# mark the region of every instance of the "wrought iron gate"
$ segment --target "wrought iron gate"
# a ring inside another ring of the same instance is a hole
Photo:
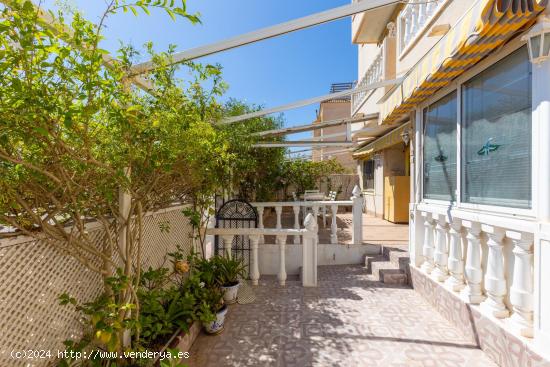
[[[223,203],[216,213],[216,228],[257,228],[258,216],[256,209],[251,204],[244,200],[235,199]],[[234,236],[231,248],[232,258],[242,259],[247,269],[247,273],[250,266],[250,254],[251,252],[250,241],[247,236]],[[217,255],[222,254],[223,249],[220,242],[219,236],[215,237],[215,252]]]

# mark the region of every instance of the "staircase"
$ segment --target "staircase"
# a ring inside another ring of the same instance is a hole
[[[407,249],[402,246],[382,246],[380,255],[365,256],[365,265],[368,274],[368,278],[373,281],[378,281],[390,285],[403,285],[410,284],[409,255]]]

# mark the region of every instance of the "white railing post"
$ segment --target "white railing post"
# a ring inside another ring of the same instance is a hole
[[[336,244],[338,243],[337,232],[337,216],[338,206],[334,204],[330,205],[331,211],[331,242],[332,244]]]
[[[463,253],[462,242],[462,225],[460,219],[453,219],[450,225],[450,230],[449,255],[447,265],[450,275],[450,277],[446,280],[445,284],[451,291],[458,292],[464,288],[464,279],[463,275],[464,271]]]
[[[258,235],[248,235],[249,239],[251,243],[252,257],[252,262],[250,272],[250,277],[253,285],[257,286],[260,277],[259,266],[258,260],[259,261],[258,251],[260,236]]]
[[[235,235],[225,235],[221,236],[223,244],[223,251],[228,258],[231,259],[232,257],[232,243],[234,236]]]
[[[510,321],[512,328],[519,332],[523,336],[533,338],[533,332],[534,283],[533,274],[533,235],[526,233],[508,232],[506,236],[512,239],[514,246],[513,250],[514,258],[513,278],[510,293],[510,302],[513,307],[513,312]]]
[[[481,264],[481,242],[480,237],[481,229],[481,225],[476,222],[464,221],[463,224],[466,228],[468,233],[466,238],[467,242],[465,272],[466,286],[461,293],[461,298],[467,302],[473,304],[478,304],[485,300],[485,296],[483,295],[481,285],[483,278],[483,272]]]
[[[363,199],[360,188],[356,184],[353,190],[351,199],[352,201],[352,227],[353,225],[352,242],[354,244],[362,244],[363,240],[363,225],[362,221],[363,217]]]
[[[509,316],[509,312],[504,303],[504,298],[507,292],[507,285],[505,277],[503,246],[504,231],[503,229],[487,225],[482,225],[482,230],[488,234],[489,238],[487,243],[488,247],[488,256],[486,273],[484,279],[484,284],[488,298],[480,304],[481,308],[486,312],[497,318],[504,318]]]
[[[317,286],[317,265],[318,261],[317,256],[317,235],[318,227],[316,219],[314,218],[312,214],[308,214],[304,221],[304,225],[306,232],[303,236],[302,261],[302,285],[305,287],[313,287]]]
[[[264,207],[257,207],[258,219],[258,228],[260,229],[264,229],[263,216],[264,211]],[[265,243],[264,236],[265,235],[260,235],[259,242],[259,244],[263,244]]]
[[[294,219],[294,229],[300,229],[299,217],[300,211],[300,206],[296,205],[293,205]],[[294,244],[300,244],[300,237],[299,235],[295,235],[294,238]]]
[[[287,236],[285,235],[277,235],[276,238],[279,245],[280,255],[280,264],[278,276],[279,283],[281,286],[285,286],[287,276],[286,269],[285,255],[286,253],[286,242]]]
[[[430,274],[434,268],[434,232],[435,224],[432,218],[432,214],[427,212],[422,212],[422,216],[424,219],[424,233],[422,253],[424,260],[423,265],[422,263],[421,268],[426,274]]]
[[[436,226],[436,235],[434,257],[434,261],[435,267],[431,274],[432,278],[437,281],[441,282],[445,281],[448,277],[447,261],[448,261],[447,237],[448,225],[444,215],[439,215]]]
[[[281,229],[282,227],[281,219],[282,211],[282,205],[281,207],[280,205],[275,207],[276,215],[276,229]],[[276,243],[279,243],[279,237],[276,237]]]

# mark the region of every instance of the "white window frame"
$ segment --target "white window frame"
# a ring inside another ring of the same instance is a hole
[[[446,87],[440,90],[430,98],[418,106],[417,111],[417,116],[420,116],[420,131],[421,149],[418,151],[420,180],[420,199],[421,203],[439,205],[472,211],[479,211],[489,213],[512,215],[529,218],[535,218],[538,211],[538,185],[536,169],[536,160],[539,159],[536,155],[538,148],[538,139],[536,139],[536,125],[533,120],[532,126],[531,143],[532,147],[531,156],[531,208],[528,209],[491,205],[468,203],[462,202],[462,157],[461,134],[462,106],[462,88],[465,83],[482,72],[489,68],[515,51],[526,45],[526,43],[517,38],[502,48],[499,52],[489,56],[454,80]],[[424,109],[436,102],[453,91],[457,91],[457,183],[456,202],[442,200],[428,199],[424,199],[424,151],[423,147],[424,141]],[[534,116],[536,106],[532,105],[532,116]]]

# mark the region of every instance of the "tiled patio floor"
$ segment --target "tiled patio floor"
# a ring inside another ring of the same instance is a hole
[[[383,245],[400,246],[407,247],[408,241],[408,224],[396,224],[363,213],[363,243]],[[342,244],[351,243],[352,235],[352,217],[351,213],[341,213],[337,215],[338,238],[338,242]],[[327,225],[323,226],[321,218],[319,220],[319,237],[320,243],[330,243],[330,217],[327,217]],[[281,218],[282,228],[292,228],[294,223],[294,215],[290,212],[284,212]],[[266,228],[274,228],[276,223],[276,217],[274,213],[263,220]],[[266,243],[275,243],[275,237],[266,236]],[[288,238],[290,244],[293,238]]]
[[[489,367],[494,365],[475,344],[452,326],[412,289],[407,287],[393,287],[367,280],[364,267],[344,264],[344,266],[319,267],[319,286],[315,288],[303,288],[299,282],[289,282],[285,288],[280,288],[274,279],[263,279],[255,291],[258,299],[252,304],[231,306],[226,320],[226,329],[218,336],[199,335],[190,352],[191,358],[188,362],[191,367],[228,366],[354,366],[400,366],[404,367],[425,366],[448,366]]]

